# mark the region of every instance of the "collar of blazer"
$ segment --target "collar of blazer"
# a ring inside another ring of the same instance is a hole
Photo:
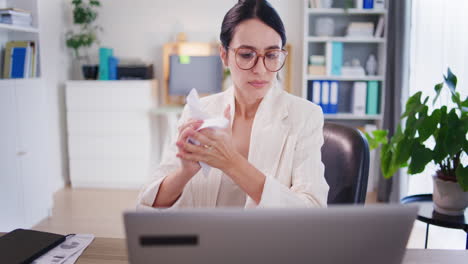
[[[289,132],[290,126],[288,122],[288,114],[289,102],[286,92],[275,84],[269,90],[260,104],[254,119],[252,127],[248,158],[249,162],[268,177],[274,177],[280,161],[285,143]],[[224,92],[223,100],[217,101],[222,103],[222,110],[229,104],[231,105],[231,123],[235,113],[234,94],[234,88],[232,86]],[[212,178],[218,192],[219,188],[221,174],[220,173]],[[217,194],[213,197],[212,202],[216,201]],[[250,199],[246,199],[248,204]]]

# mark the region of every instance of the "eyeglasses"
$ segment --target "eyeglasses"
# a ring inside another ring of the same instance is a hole
[[[286,50],[280,49],[272,49],[268,50],[263,54],[259,54],[255,49],[249,48],[233,48],[227,47],[235,52],[235,60],[237,65],[240,69],[247,70],[254,68],[258,61],[259,57],[263,57],[263,62],[266,69],[271,72],[276,72],[280,70],[284,66],[286,57],[287,57],[288,53]]]

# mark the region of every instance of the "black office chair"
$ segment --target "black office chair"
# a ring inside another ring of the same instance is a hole
[[[323,130],[324,142],[322,149],[322,161],[325,167],[325,177],[329,185],[328,204],[364,204],[366,197],[369,168],[369,148],[367,140],[361,132],[354,128],[332,123],[325,122]]]

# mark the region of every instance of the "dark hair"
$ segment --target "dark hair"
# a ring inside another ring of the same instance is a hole
[[[236,27],[242,22],[249,19],[257,18],[277,32],[280,36],[282,40],[282,46],[286,45],[286,36],[283,23],[280,17],[276,11],[267,0],[239,0],[239,2],[232,7],[226,14],[223,20],[220,35],[220,39],[224,48],[228,48],[234,34]]]

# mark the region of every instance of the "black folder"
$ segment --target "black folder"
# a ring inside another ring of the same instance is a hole
[[[20,263],[30,263],[56,246],[65,241],[66,237],[62,235],[38,231],[21,229],[17,229],[0,237],[0,263],[9,263],[13,264]]]

